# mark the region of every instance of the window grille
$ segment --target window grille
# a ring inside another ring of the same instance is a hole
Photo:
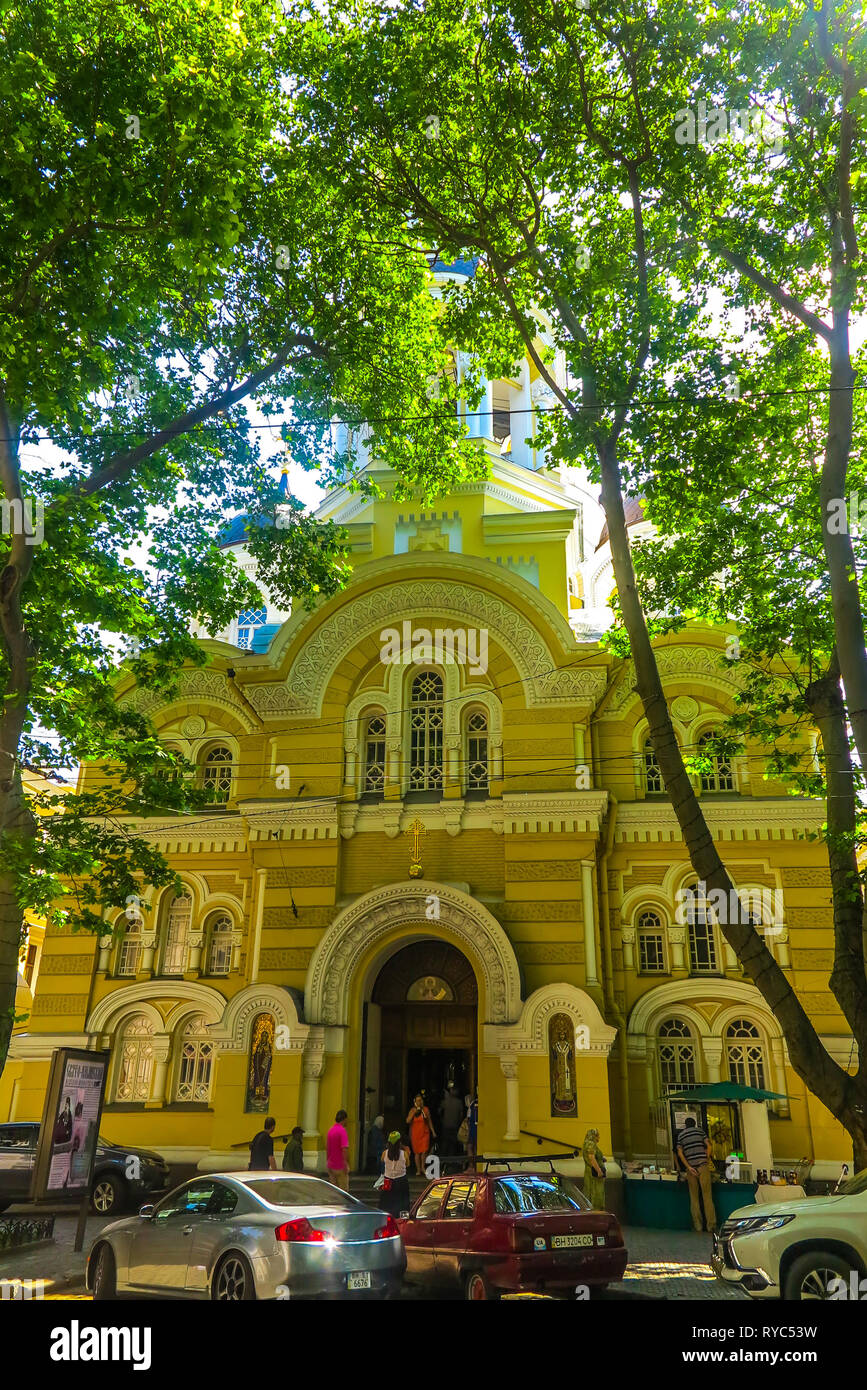
[[[365,738],[364,782],[363,790],[368,793],[380,793],[384,791],[386,772],[386,720],[381,716],[377,715],[369,718],[367,722]]]
[[[435,672],[423,672],[413,680],[410,713],[410,732],[411,736],[409,790],[414,791],[441,790],[444,782],[443,759],[443,679]]]
[[[232,782],[232,754],[230,749],[224,746],[219,746],[211,749],[205,758],[202,771],[202,781],[203,787],[215,793],[215,801],[222,803],[227,802],[231,794]]]
[[[469,716],[467,722],[467,775],[466,782],[468,790],[487,790],[489,783],[488,760],[488,715],[482,711],[474,711]]]
[[[638,921],[639,970],[645,973],[660,973],[665,971],[664,931],[661,918],[656,912],[648,911],[641,914]]]

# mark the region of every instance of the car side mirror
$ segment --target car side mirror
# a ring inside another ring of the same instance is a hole
[[[138,1214],[141,1219],[149,1220],[153,1218],[155,1210],[155,1206],[152,1204],[147,1204],[140,1207]]]

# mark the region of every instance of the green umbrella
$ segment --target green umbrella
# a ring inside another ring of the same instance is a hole
[[[758,1101],[778,1099],[786,1099],[782,1094],[751,1087],[734,1082],[723,1082],[700,1084],[687,1091],[676,1094],[670,1094],[666,1099],[679,1101],[698,1102],[719,1101],[723,1102],[748,1101]]]

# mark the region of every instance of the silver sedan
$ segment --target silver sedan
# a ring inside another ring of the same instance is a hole
[[[109,1299],[120,1293],[236,1301],[306,1297],[396,1297],[402,1283],[406,1257],[395,1219],[370,1208],[336,1186],[312,1176],[271,1172],[211,1175],[182,1184],[154,1206],[143,1206],[137,1216],[120,1220],[102,1229],[88,1254],[87,1285],[95,1299]]]

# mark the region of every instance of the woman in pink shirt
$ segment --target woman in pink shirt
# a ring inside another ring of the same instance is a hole
[[[347,1191],[349,1190],[349,1137],[344,1125],[348,1113],[342,1109],[336,1113],[335,1124],[328,1130],[326,1142],[326,1162],[329,1181]]]

